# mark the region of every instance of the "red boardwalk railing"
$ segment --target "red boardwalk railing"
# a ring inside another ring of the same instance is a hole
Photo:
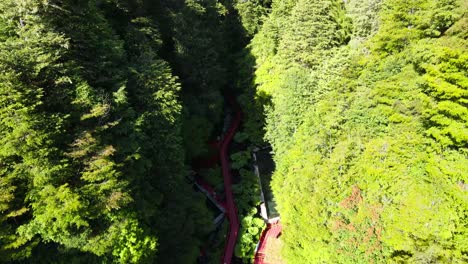
[[[240,109],[237,103],[233,97],[229,97],[229,102],[233,108],[235,112],[235,116],[231,123],[230,127],[225,135],[221,145],[220,152],[220,156],[223,175],[226,200],[227,215],[229,220],[229,231],[226,243],[225,244],[225,249],[223,259],[223,264],[231,264],[232,259],[237,238],[238,234],[239,226],[239,222],[237,214],[237,210],[235,204],[232,189],[232,181],[231,166],[230,166],[228,149],[231,142],[240,124],[241,118],[241,114]]]
[[[281,232],[282,232],[282,228],[281,223],[277,222],[272,224],[268,224],[267,228],[263,231],[261,236],[260,239],[258,248],[255,256],[254,263],[255,264],[267,264],[269,263],[265,262],[265,258],[267,253],[268,241],[272,239],[277,239]]]

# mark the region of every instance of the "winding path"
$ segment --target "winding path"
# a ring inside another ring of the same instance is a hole
[[[235,115],[228,130],[225,135],[220,148],[220,155],[222,170],[224,181],[224,186],[226,198],[226,204],[227,214],[229,221],[229,230],[224,252],[223,261],[224,264],[231,264],[239,229],[239,221],[232,191],[232,181],[231,166],[229,160],[229,146],[240,124],[242,116],[240,108],[233,96],[229,96],[228,101],[234,111]]]
[[[231,122],[229,129],[225,134],[220,149],[220,155],[222,170],[224,181],[224,185],[226,200],[225,208],[226,208],[229,221],[229,230],[227,239],[225,245],[223,260],[222,264],[231,264],[239,229],[239,221],[232,191],[232,179],[231,166],[229,160],[229,146],[240,124],[242,117],[241,109],[232,95],[228,99],[229,104],[233,108],[235,115]],[[254,263],[257,264],[266,264],[265,258],[267,253],[268,241],[275,239],[279,236],[282,230],[282,225],[278,222],[268,224],[267,228],[263,231],[260,239],[259,246],[255,256]]]

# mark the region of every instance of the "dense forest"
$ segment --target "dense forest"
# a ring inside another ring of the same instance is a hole
[[[237,96],[244,113],[242,129],[235,137],[238,152],[231,156],[233,169],[239,172],[234,190],[241,224],[236,256],[245,263],[251,262],[263,223],[257,216],[258,184],[250,166],[250,151],[255,146],[271,145],[276,165],[272,186],[283,226],[281,255],[286,263],[467,263],[468,256],[468,0],[20,0],[0,0],[0,263],[195,263],[214,228],[210,212],[203,195],[195,191],[187,177],[192,171],[193,161],[210,154],[209,142],[221,134],[225,117],[228,113],[225,101],[226,94]],[[219,167],[209,171],[219,185]]]
[[[468,108],[468,2],[464,0],[346,0],[273,0],[268,15],[252,20],[252,12],[241,12],[243,22],[253,35],[251,43],[246,47],[243,63],[255,72],[241,80],[249,89],[244,98],[256,98],[255,105],[244,99],[244,105],[265,115],[251,115],[247,123],[249,131],[260,131],[264,122],[265,139],[273,146],[277,168],[272,183],[284,227],[282,254],[287,263],[466,263],[468,259]],[[261,134],[250,133],[263,141]],[[267,7],[259,4],[257,10]]]
[[[213,0],[195,1],[86,0],[26,1],[0,0],[0,223],[0,262],[64,262],[94,263],[98,262],[143,263],[194,263],[211,223],[202,195],[193,192],[185,177],[189,172],[190,159],[207,151],[205,144],[222,120],[223,106],[222,90],[229,84],[228,73],[233,71],[232,55],[245,39],[241,27],[230,14],[231,5]]]

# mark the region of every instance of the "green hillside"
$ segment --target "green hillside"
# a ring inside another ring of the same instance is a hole
[[[219,263],[227,230],[213,226],[213,212],[205,197],[193,188],[189,175],[215,152],[212,148],[233,114],[226,99],[236,98],[243,110],[242,131],[235,136],[231,151],[234,194],[241,224],[234,263],[251,263],[264,224],[258,214],[260,185],[252,170],[251,150],[271,146],[275,165],[271,187],[283,228],[280,254],[286,263],[468,263],[468,0],[21,0],[1,0],[0,5],[0,263]],[[223,196],[221,169],[216,165],[202,169],[219,194]]]
[[[468,3],[464,1],[401,0],[393,1],[343,1],[311,0],[281,1],[272,2],[271,12],[247,48],[246,61],[255,60],[254,73],[247,96],[264,102],[266,140],[273,145],[277,169],[273,177],[273,187],[284,228],[282,238],[285,244],[282,252],[288,263],[463,263],[468,261],[468,68],[467,16]]]

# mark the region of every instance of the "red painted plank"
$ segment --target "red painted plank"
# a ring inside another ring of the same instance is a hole
[[[229,97],[229,102],[234,109],[236,114],[231,124],[229,129],[225,135],[221,146],[220,153],[221,163],[224,181],[224,186],[225,190],[226,198],[227,215],[229,220],[229,234],[225,245],[225,249],[223,259],[223,264],[231,264],[232,259],[237,238],[239,229],[239,222],[237,214],[237,210],[235,204],[232,189],[232,181],[231,166],[230,166],[228,149],[233,137],[237,130],[240,124],[241,118],[241,114],[240,109],[237,103],[233,97]]]
[[[272,224],[268,224],[267,228],[263,231],[260,240],[258,249],[254,260],[254,264],[267,264],[264,259],[266,257],[265,254],[267,250],[267,241],[270,239],[276,239],[282,231],[282,227],[280,223],[278,222],[277,222]]]

